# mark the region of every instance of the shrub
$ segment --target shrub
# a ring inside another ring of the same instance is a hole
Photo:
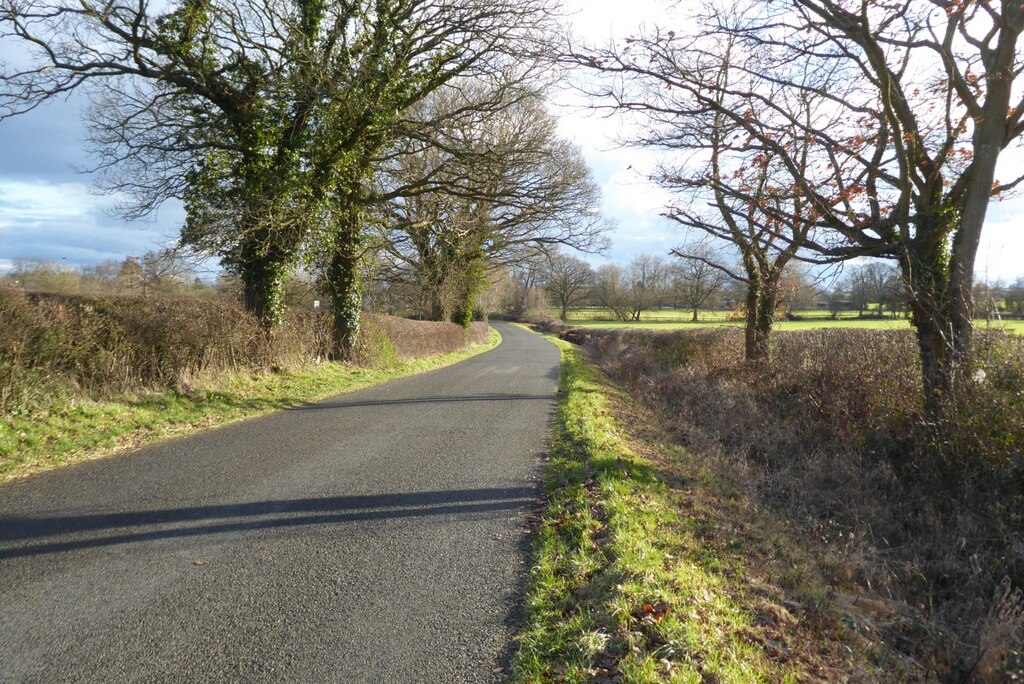
[[[426,321],[417,321],[382,315],[368,315],[364,318],[369,324],[383,333],[390,339],[394,355],[400,360],[409,360],[424,356],[453,352],[463,348],[469,344],[477,344],[486,341],[489,334],[489,327],[484,322],[473,322],[468,329],[456,324]]]
[[[16,413],[48,405],[79,392],[102,398],[145,389],[185,389],[198,377],[250,369],[269,369],[318,361],[326,356],[331,342],[330,316],[303,309],[290,309],[284,323],[267,336],[255,319],[233,303],[179,298],[88,297],[0,289],[0,414]],[[454,351],[487,338],[487,325],[475,323],[468,331],[453,324],[417,322],[385,316],[368,315],[355,362],[382,367],[419,356]]]
[[[1002,678],[1022,665],[1024,630],[1018,612],[994,605],[1015,594],[999,587],[1024,585],[1024,338],[979,332],[976,379],[962,395],[951,398],[945,420],[930,422],[921,417],[920,369],[912,333],[856,330],[776,333],[770,368],[756,369],[742,362],[742,332],[725,328],[672,332],[587,330],[586,347],[602,368],[663,414],[674,434],[756,506],[773,512],[818,550],[821,566],[839,591],[882,594],[900,605],[886,625],[891,641],[923,669],[922,678],[976,676]],[[992,614],[1012,616],[995,627]],[[989,675],[974,666],[983,661]]]

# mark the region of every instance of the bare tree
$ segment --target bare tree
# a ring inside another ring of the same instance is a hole
[[[137,261],[141,267],[140,288],[143,297],[158,292],[167,293],[188,286],[195,277],[196,269],[191,255],[178,248],[166,248],[147,252]]]
[[[748,361],[765,364],[769,355],[768,342],[778,308],[783,271],[793,261],[811,230],[813,209],[791,183],[780,183],[775,179],[786,170],[778,155],[747,132],[744,125],[761,126],[766,136],[785,140],[786,153],[802,168],[809,168],[808,142],[793,134],[798,130],[792,121],[815,117],[821,107],[820,98],[777,92],[773,104],[788,117],[760,125],[752,113],[759,103],[741,77],[757,57],[745,53],[731,34],[702,36],[700,41],[677,39],[676,33],[653,30],[630,39],[627,47],[586,51],[573,55],[583,63],[613,78],[593,92],[613,109],[639,116],[640,126],[625,142],[671,153],[650,178],[677,196],[663,215],[684,228],[733,245],[739,257],[739,265],[712,255],[675,250],[675,256],[708,266],[745,285],[745,354]],[[804,78],[825,81],[829,75],[806,72]],[[734,112],[740,112],[740,122],[735,121]]]
[[[632,295],[631,299],[632,319],[639,322],[642,311],[661,306],[665,293],[666,287],[667,267],[665,259],[659,255],[650,255],[644,254],[636,257],[627,265],[626,274]]]
[[[423,120],[430,123],[430,136],[422,140],[412,139],[406,149],[396,151],[382,194],[388,201],[388,245],[394,257],[416,273],[433,300],[433,315],[447,319],[454,317],[468,324],[474,298],[484,284],[488,268],[523,263],[564,244],[583,250],[603,250],[606,225],[596,210],[600,194],[578,149],[557,136],[555,118],[547,113],[538,95],[522,88],[492,93],[470,83],[436,93]],[[442,304],[449,292],[454,296],[451,307]]]
[[[584,300],[593,281],[594,273],[589,263],[583,259],[559,252],[554,252],[547,257],[545,271],[546,288],[554,304],[560,308],[560,319],[566,322],[570,308],[579,304]]]
[[[692,310],[692,321],[697,322],[700,309],[704,307],[710,299],[720,292],[728,277],[722,270],[710,264],[723,261],[711,248],[703,244],[690,244],[673,251],[677,254],[688,254],[693,256],[679,258],[672,271],[672,281],[671,288],[676,300]]]
[[[734,130],[736,144],[771,158],[773,184],[800,199],[800,203],[759,208],[781,226],[778,237],[814,254],[820,264],[868,255],[896,260],[907,288],[920,351],[925,407],[932,414],[969,374],[973,314],[972,283],[977,250],[989,200],[1017,187],[1024,177],[995,178],[1001,152],[1024,135],[1024,107],[1017,79],[1023,67],[1019,46],[1024,20],[1022,3],[909,0],[893,4],[866,0],[776,0],[740,3],[741,15],[715,7],[668,30],[653,29],[631,41],[630,50],[574,51],[579,61],[621,79],[641,78],[672,95],[667,107],[646,109],[655,116],[680,120],[713,114]],[[727,81],[710,79],[706,65],[721,65],[722,45],[734,45]],[[823,103],[811,110],[792,107],[800,101]],[[628,110],[639,107],[626,97],[615,104]],[[792,233],[801,223],[810,227],[802,234]]]
[[[661,256],[645,254],[637,256],[624,268],[611,264],[604,265],[598,268],[595,274],[592,296],[603,306],[610,309],[619,321],[640,321],[642,312],[660,305],[665,293],[667,270],[665,261]]]
[[[523,320],[529,311],[547,307],[541,286],[544,270],[544,263],[539,257],[513,265],[509,270],[510,282],[511,286],[506,290],[506,299],[504,303],[505,313],[514,320]]]
[[[591,296],[597,304],[610,310],[618,321],[628,321],[632,317],[631,298],[630,288],[623,268],[615,264],[605,264],[598,267],[595,273]]]
[[[858,315],[863,316],[864,311],[874,304],[879,305],[879,312],[889,293],[890,289],[899,278],[899,273],[892,265],[876,261],[847,269],[844,275],[844,281],[852,303],[858,310]]]

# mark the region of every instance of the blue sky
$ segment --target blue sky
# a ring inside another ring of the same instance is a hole
[[[6,270],[13,259],[21,257],[46,259],[77,266],[139,254],[172,242],[183,217],[181,208],[170,202],[153,221],[127,223],[111,215],[116,199],[94,192],[92,176],[78,171],[91,165],[82,141],[84,132],[81,122],[81,112],[85,103],[82,98],[50,102],[31,112],[0,124],[0,246],[0,270]]]
[[[78,95],[69,100],[56,101],[0,125],[0,273],[8,269],[17,257],[43,258],[77,266],[138,254],[172,243],[184,216],[178,203],[167,203],[151,221],[127,223],[110,214],[116,199],[93,193],[91,176],[75,171],[90,166],[82,141],[84,133],[80,119],[86,101]],[[624,123],[614,118],[595,117],[577,108],[558,108],[562,134],[580,145],[604,194],[603,213],[617,222],[610,254],[593,262],[626,262],[640,253],[664,253],[684,241],[686,236],[658,216],[669,197],[643,179],[657,159],[646,151],[616,148],[614,139]],[[1008,280],[1024,274],[1024,196],[991,205],[979,258],[979,277]],[[644,17],[658,17],[659,0],[633,0],[629,3],[571,0],[567,5],[578,12],[571,21],[579,33],[597,42],[633,30]],[[1007,159],[1007,166],[1024,168],[1020,152]],[[567,93],[562,102],[573,102],[573,96]]]

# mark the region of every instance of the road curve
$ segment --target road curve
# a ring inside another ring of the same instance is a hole
[[[488,682],[504,679],[526,577],[528,550],[523,517],[537,500],[539,463],[555,399],[559,354],[548,342],[511,326],[498,324],[505,341],[495,350],[438,371],[148,447],[121,456],[70,466],[0,487],[0,682],[88,681]]]

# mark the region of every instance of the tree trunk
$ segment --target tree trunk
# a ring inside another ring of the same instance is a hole
[[[753,281],[748,287],[746,301],[745,352],[746,361],[757,364],[767,363],[769,355],[769,350],[763,324],[759,316],[759,289]]]
[[[901,260],[901,269],[909,285],[911,321],[918,341],[922,374],[924,410],[927,415],[934,418],[941,416],[945,405],[952,399],[958,387],[968,377],[973,333],[972,310],[973,303],[969,289],[955,286],[955,268],[948,264],[944,242],[937,239],[933,245]],[[942,231],[934,231],[938,235],[944,235]]]
[[[432,294],[431,297],[431,302],[429,310],[429,319],[433,321],[443,321],[447,320],[446,316],[436,294]]]
[[[777,302],[778,276],[764,278],[752,277],[748,284],[746,303],[747,307],[745,337],[745,361],[758,365],[767,365],[770,356],[769,341],[774,323],[775,310]]]
[[[244,271],[241,275],[243,287],[243,302],[245,310],[255,316],[264,328],[268,328],[272,325],[270,313],[271,307],[268,294],[259,280],[249,278]]]
[[[363,297],[359,259],[361,254],[362,238],[361,212],[355,207],[339,217],[326,271],[325,293],[332,304],[334,323],[332,357],[339,359],[348,358],[359,336]]]
[[[355,345],[359,333],[362,308],[362,286],[358,266],[358,253],[355,245],[336,247],[328,266],[326,290],[332,305],[334,324],[332,357],[339,359],[347,358]]]
[[[467,256],[464,268],[463,279],[459,302],[453,317],[453,321],[468,329],[472,322],[477,298],[483,287],[486,271],[486,256],[482,252]],[[517,313],[516,318],[520,319],[525,311],[526,299],[529,295],[529,285],[523,295],[522,302],[516,307],[523,310]]]
[[[950,349],[946,336],[933,319],[919,315],[915,307],[914,315],[915,329],[919,350],[924,391],[924,404],[926,415],[936,416],[940,413],[946,397],[950,396],[952,390],[953,376],[950,370]]]
[[[692,318],[692,322],[696,323],[697,321],[698,323],[698,314],[699,310],[698,308],[694,308]]]
[[[563,322],[567,322],[568,312],[568,307],[567,303],[563,300],[561,308],[561,319]]]
[[[264,330],[268,331],[282,321],[285,308],[284,298],[285,292],[284,284],[291,258],[288,251],[280,248],[266,247],[260,248],[263,241],[258,235],[241,246],[236,270],[243,284],[244,308],[255,316]]]
[[[430,307],[429,314],[430,320],[441,322],[449,322],[452,317],[452,304],[449,284],[448,280],[450,276],[445,270],[432,265],[427,271],[426,284],[430,301]]]
[[[962,299],[945,296],[945,292],[924,292],[920,289],[923,284],[917,284],[910,303],[912,323],[915,329],[919,348],[922,374],[924,407],[927,415],[937,417],[969,374],[973,326],[970,320],[969,307]],[[932,283],[944,289],[944,283]]]

